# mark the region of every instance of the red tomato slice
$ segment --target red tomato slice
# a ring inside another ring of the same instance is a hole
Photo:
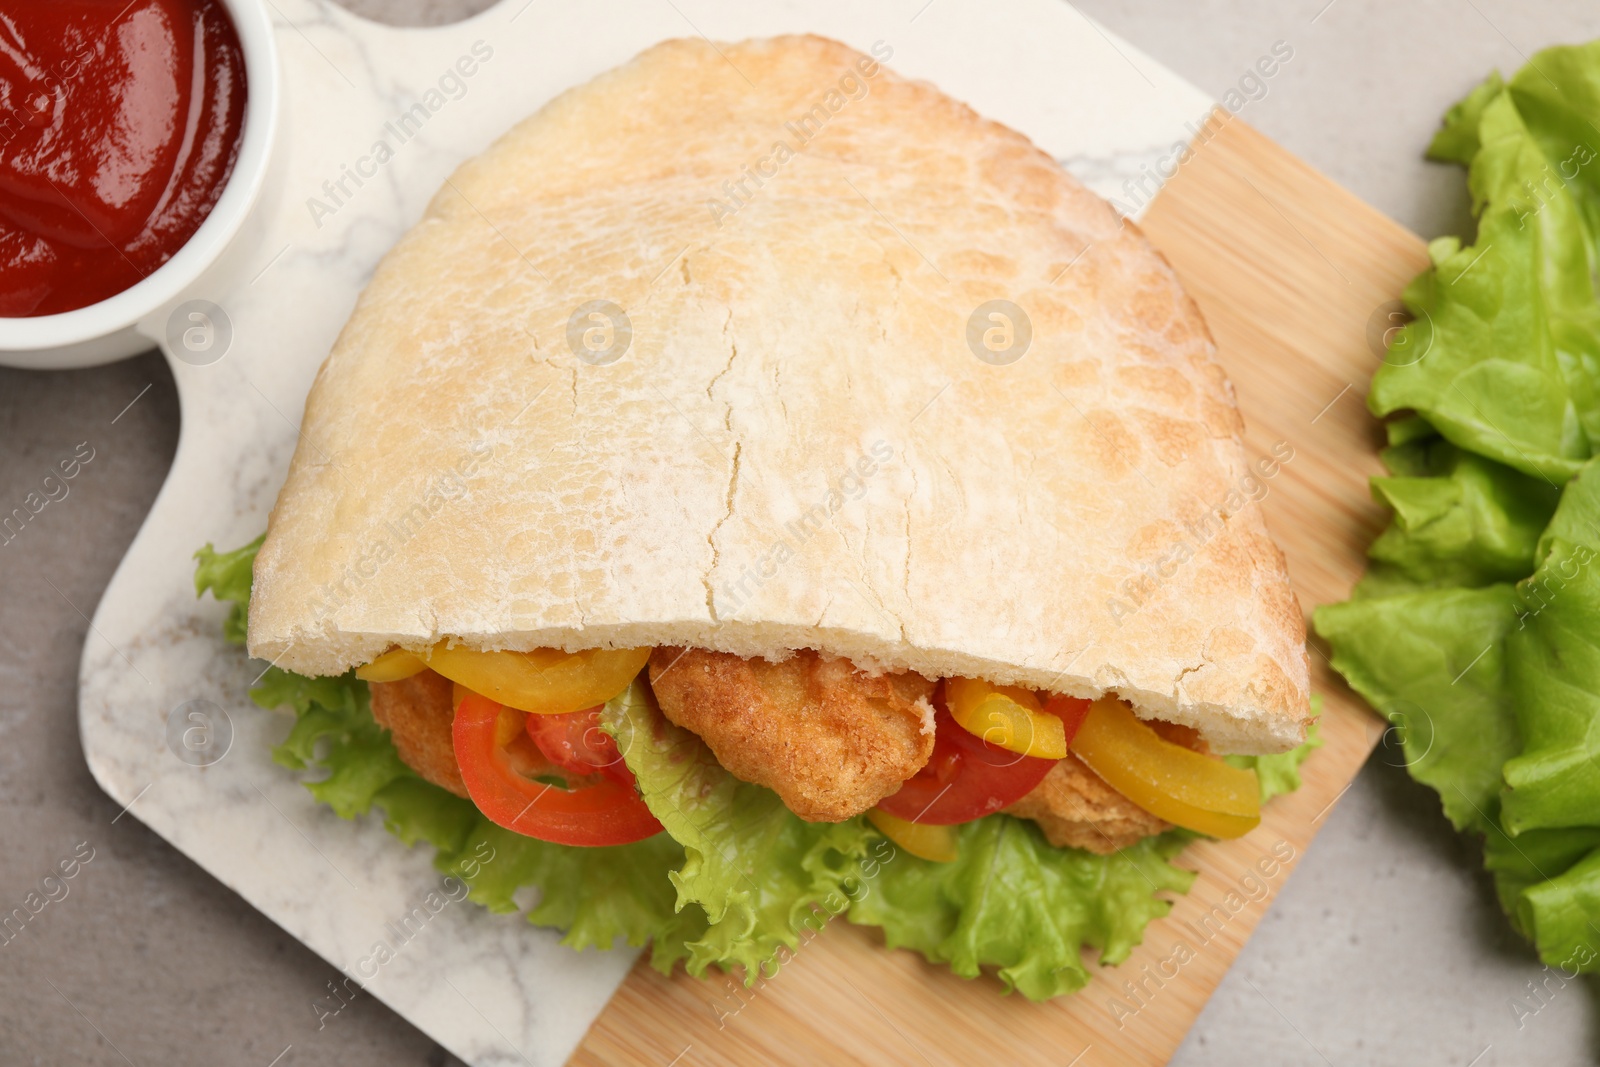
[[[511,769],[506,750],[495,743],[496,726],[502,705],[476,693],[469,693],[458,703],[453,722],[453,739],[456,756],[471,799],[489,820],[515,832],[549,842],[578,846],[602,846],[628,843],[650,837],[663,829],[632,786],[607,777],[596,784],[570,790],[524,778]]]
[[[943,705],[942,691],[936,695],[936,740],[931,760],[896,793],[880,802],[878,807],[888,814],[911,822],[935,825],[950,825],[968,822],[995,813],[1032,791],[1058,761],[1024,756],[989,744],[957,724]]]
[[[614,739],[601,728],[599,718],[602,706],[566,714],[529,714],[525,721],[526,732],[547,759],[570,774],[579,777],[602,774],[630,787],[636,786],[635,777],[623,761]]]

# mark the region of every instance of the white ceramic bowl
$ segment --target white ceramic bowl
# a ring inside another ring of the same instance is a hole
[[[164,331],[165,312],[197,288],[240,231],[260,193],[267,170],[278,119],[280,99],[280,75],[271,20],[265,0],[222,0],[233,22],[242,49],[247,83],[246,108],[238,157],[221,197],[197,230],[172,258],[132,287],[87,307],[54,315],[0,319],[0,365],[29,368],[56,369],[91,366],[114,361],[155,346]]]

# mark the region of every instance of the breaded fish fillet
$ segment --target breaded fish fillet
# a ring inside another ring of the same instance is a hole
[[[398,681],[369,683],[373,718],[389,730],[401,759],[424,779],[461,797],[469,796],[454,752],[452,729],[453,715],[452,682],[431,670]]]
[[[1111,787],[1075,755],[1069,752],[1028,795],[1003,810],[1008,814],[1036,821],[1051,844],[1057,847],[1077,847],[1105,855],[1171,828],[1170,824],[1149,813]],[[1151,724],[1164,739],[1202,753],[1209,749],[1191,728],[1164,723]]]
[[[806,649],[779,663],[702,649],[656,648],[650,660],[651,683],[666,718],[700,736],[730,774],[772,788],[795,814],[808,821],[840,822],[869,809],[894,792],[926,763],[933,749],[932,682],[914,673],[869,675],[843,659],[826,658]]]

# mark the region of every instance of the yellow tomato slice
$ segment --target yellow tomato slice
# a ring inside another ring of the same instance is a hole
[[[949,678],[944,681],[947,707],[955,721],[971,733],[998,747],[1027,756],[1057,760],[1066,757],[1067,747],[1063,722],[1056,715],[1045,713],[1035,693],[1017,686],[997,686],[977,679]]]
[[[499,703],[533,714],[566,714],[603,704],[627,688],[648,660],[650,648],[615,650],[598,649],[569,653],[554,649],[540,649],[529,652],[477,651],[459,647],[449,649],[443,641],[426,655],[426,665],[450,680]]]
[[[958,828],[953,825],[934,825],[909,822],[875,808],[867,812],[867,819],[892,842],[912,855],[934,862],[954,862],[958,857]]]
[[[396,648],[379,656],[369,663],[356,669],[355,673],[358,678],[371,682],[392,682],[413,676],[427,669],[427,664],[420,658],[405,650]]]
[[[1259,786],[1255,772],[1237,768],[1163,739],[1118,698],[1106,697],[1094,702],[1072,742],[1072,752],[1116,790],[1143,809],[1175,825],[1218,838],[1241,837],[1260,823]]]

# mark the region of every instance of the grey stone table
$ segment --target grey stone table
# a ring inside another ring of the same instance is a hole
[[[95,604],[158,490],[174,453],[179,416],[173,383],[160,358],[151,354],[109,367],[61,374],[0,370],[0,505],[18,503],[56,463],[87,441],[95,456],[60,498],[0,551],[0,908],[9,911],[82,842],[93,856],[20,939],[0,946],[0,1065],[436,1065],[456,1061],[380,1004],[362,998],[318,1032],[313,1004],[335,972],[139,824],[98,791],[82,761],[76,727],[76,666]],[[1474,850],[1450,831],[1433,796],[1407,779],[1391,749],[1380,748],[1340,804],[1175,1058],[1178,1064],[1570,1064],[1591,1061],[1598,1049],[1593,984],[1546,984],[1542,1001],[1531,998],[1527,983],[1544,979],[1540,965],[1503,923]],[[1203,0],[1182,5],[1080,0],[1082,9],[1217,97],[1280,39],[1295,55],[1241,116],[1394,218],[1429,237],[1466,228],[1466,199],[1460,172],[1424,163],[1419,156],[1443,110],[1493,66],[1509,72],[1540,46],[1600,37],[1600,7],[1580,0],[1423,0],[1399,5],[1367,0]],[[367,16],[398,23],[443,22],[483,7],[483,0],[350,0]]]

